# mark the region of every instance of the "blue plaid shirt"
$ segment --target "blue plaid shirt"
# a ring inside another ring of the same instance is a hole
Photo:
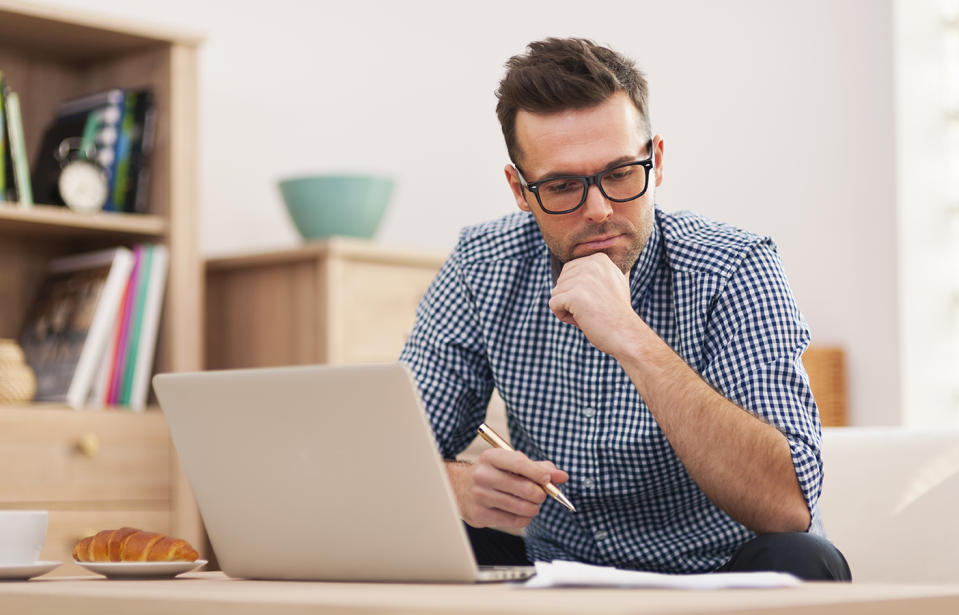
[[[714,505],[690,477],[625,371],[612,357],[596,349],[577,327],[560,322],[548,308],[553,282],[551,255],[531,214],[520,212],[466,229],[419,305],[415,327],[401,356],[415,375],[442,456],[452,459],[475,437],[494,386],[505,401],[512,445],[534,460],[551,460],[571,477],[562,488],[578,508],[573,514],[548,497],[524,534],[530,560],[568,559],[617,567],[668,572],[706,572],[722,566],[753,533]],[[815,520],[822,480],[821,439],[818,411],[800,358],[811,337],[797,306],[772,241],[690,213],[668,214],[656,209],[653,233],[629,275],[633,308],[656,333],[709,383],[734,402],[781,430],[787,438],[800,487]]]

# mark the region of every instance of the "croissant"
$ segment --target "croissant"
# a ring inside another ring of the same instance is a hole
[[[73,556],[76,561],[87,562],[146,562],[173,561],[195,561],[199,554],[186,540],[128,527],[113,530],[103,530],[94,535],[80,540],[73,549]]]

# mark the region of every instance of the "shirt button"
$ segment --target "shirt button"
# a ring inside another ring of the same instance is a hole
[[[596,412],[595,408],[590,407],[586,407],[583,411],[584,416],[587,418],[591,418],[595,416]]]
[[[596,541],[600,541],[604,540],[608,537],[608,533],[605,531],[601,530],[594,532],[594,538]]]
[[[587,488],[591,488],[593,487],[595,483],[593,479],[591,478],[587,478],[583,480],[583,486]]]

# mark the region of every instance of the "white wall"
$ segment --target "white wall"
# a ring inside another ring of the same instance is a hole
[[[505,60],[532,40],[551,35],[586,35],[636,58],[650,80],[653,126],[666,138],[666,181],[657,198],[666,210],[691,209],[777,239],[796,295],[819,344],[840,344],[848,350],[853,423],[890,424],[901,421],[892,60],[892,0],[750,0],[663,2],[639,0],[461,2],[445,0],[314,2],[290,0],[235,2],[196,0],[132,3],[121,0],[41,0],[202,31],[209,36],[201,55],[201,250],[207,254],[281,247],[297,242],[274,185],[278,178],[304,172],[371,171],[392,173],[400,183],[378,238],[385,243],[447,251],[461,226],[510,212],[513,206],[501,173],[506,157],[494,111],[494,92]]]

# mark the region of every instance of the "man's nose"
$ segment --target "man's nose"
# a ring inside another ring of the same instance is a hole
[[[613,213],[613,209],[611,204],[602,192],[597,184],[589,186],[587,191],[586,200],[582,207],[584,216],[591,222],[601,222],[607,219]]]

